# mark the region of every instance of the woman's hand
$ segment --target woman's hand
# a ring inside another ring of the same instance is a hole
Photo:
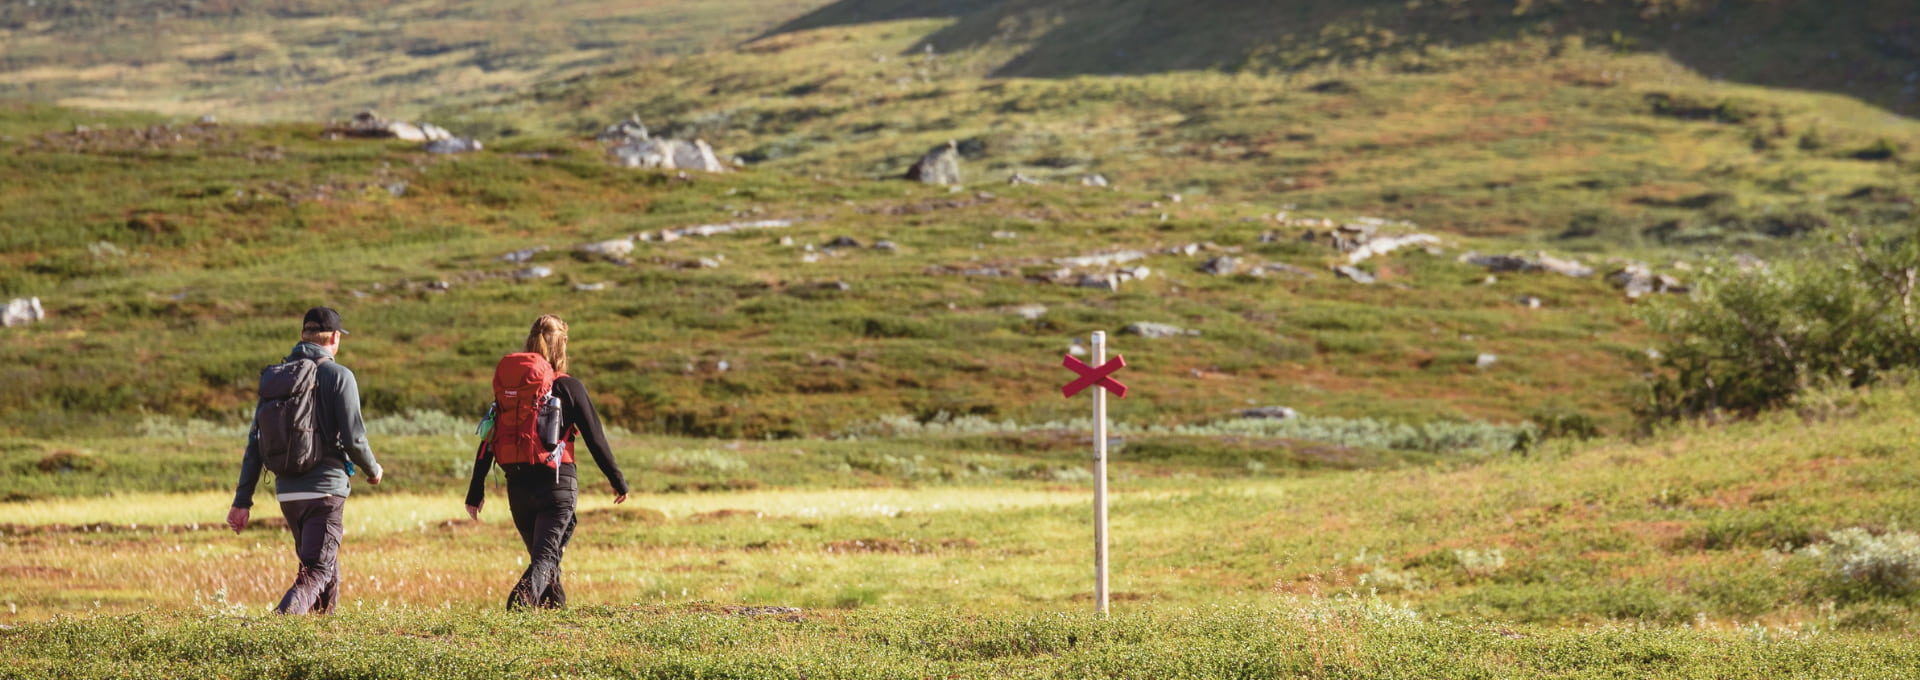
[[[617,495],[614,501],[615,504],[619,504],[623,503],[628,499],[628,495],[624,493]]]
[[[481,505],[466,505],[465,508],[471,519],[477,521],[480,512],[484,504],[484,501]]]

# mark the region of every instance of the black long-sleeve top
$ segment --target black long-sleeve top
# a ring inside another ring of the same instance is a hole
[[[596,464],[609,481],[617,494],[624,495],[629,492],[629,488],[613,457],[599,418],[585,387],[578,379],[570,376],[563,376],[555,379],[553,389],[562,401],[563,426],[569,427],[584,441]],[[476,462],[466,501],[467,505],[480,506],[484,500],[486,479],[492,467],[494,458],[491,450],[486,450]],[[572,464],[561,464],[560,474],[570,476],[575,474]]]

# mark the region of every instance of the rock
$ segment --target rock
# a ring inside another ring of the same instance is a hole
[[[1276,274],[1309,279],[1318,277],[1319,273],[1305,268],[1283,263],[1268,263],[1253,267],[1249,270],[1249,274],[1256,277],[1263,277]]]
[[[644,141],[649,139],[649,132],[636,113],[632,115],[627,119],[608,126],[595,137],[600,141],[612,141],[619,142]]]
[[[442,280],[427,284],[427,288],[432,291],[441,292],[450,291],[452,283]]]
[[[896,252],[898,248],[897,244],[889,240],[881,240],[875,242],[872,247],[874,249],[889,252]]]
[[[792,220],[762,220],[756,221],[700,225],[675,229],[662,229],[656,236],[663,242],[673,241],[685,236],[698,236],[705,237],[729,233],[763,229],[786,228],[796,223]]]
[[[721,266],[719,261],[713,258],[704,257],[684,264],[685,268],[694,269],[715,269]]]
[[[0,314],[0,326],[8,327],[25,326],[43,320],[45,316],[45,312],[39,297],[19,298],[11,300]]]
[[[402,181],[384,185],[385,190],[393,197],[398,198],[403,197],[409,187],[408,182]]]
[[[198,117],[198,123],[202,125],[214,125],[218,123],[218,120],[216,116],[211,114],[206,114]]]
[[[862,244],[855,239],[843,235],[835,238],[827,243],[824,247],[831,248],[859,248]]]
[[[1480,369],[1487,369],[1494,365],[1498,360],[1497,356],[1492,354],[1482,353],[1477,356],[1475,362],[1476,367]]]
[[[1110,187],[1109,181],[1104,175],[1098,174],[1091,174],[1081,177],[1080,182],[1083,186],[1094,187]]]
[[[1043,316],[1047,313],[1048,309],[1045,305],[1034,303],[1030,303],[1003,308],[1006,312],[1023,318],[1029,320],[1036,320]]]
[[[1099,267],[1110,266],[1145,258],[1147,253],[1139,251],[1120,251],[1113,253],[1082,256],[1055,259],[1054,263],[1070,267]]]
[[[957,143],[950,140],[945,146],[937,147],[926,154],[911,167],[906,175],[907,179],[929,184],[958,185],[962,181]]]
[[[1183,199],[1182,195],[1177,193],[1170,193],[1165,196],[1166,200],[1172,203],[1181,203]]]
[[[399,121],[390,121],[382,119],[373,111],[365,111],[355,115],[344,125],[330,126],[324,134],[330,137],[380,138],[419,142],[426,142],[452,138],[451,134],[442,128],[428,124],[420,125]]]
[[[546,278],[552,276],[554,272],[551,268],[543,266],[534,266],[514,273],[515,278],[526,280]]]
[[[1151,274],[1151,269],[1145,266],[1138,266],[1136,267],[1118,269],[1117,274],[1121,281],[1139,281],[1146,280]]]
[[[1352,250],[1348,258],[1349,264],[1357,264],[1376,255],[1384,255],[1405,247],[1418,245],[1437,246],[1440,242],[1440,238],[1427,234],[1413,234],[1404,236],[1367,239]]]
[[[718,173],[728,172],[730,168],[721,162],[709,144],[703,140],[696,139],[689,142],[682,142],[674,151],[673,156],[675,167],[679,169]]]
[[[499,257],[499,260],[512,263],[522,263],[530,261],[537,254],[549,249],[545,246],[540,246],[507,253]]]
[[[1017,186],[1022,185],[1033,186],[1041,184],[1040,180],[1023,174],[1016,171],[1008,180],[1008,184]]]
[[[995,231],[990,234],[990,236],[995,239],[1014,239],[1019,237],[1018,233],[1010,231]]]
[[[475,152],[482,150],[482,144],[477,140],[466,138],[450,138],[429,141],[424,148],[426,152],[446,154]]]
[[[1375,277],[1363,270],[1350,266],[1343,265],[1332,267],[1337,276],[1351,280],[1357,283],[1368,284],[1376,283]]]
[[[633,140],[615,147],[611,151],[622,166],[633,168],[694,170],[708,172],[728,172],[728,167],[719,161],[712,148],[703,140],[642,139]]]
[[[1236,260],[1229,256],[1217,256],[1203,263],[1199,268],[1199,272],[1217,276],[1231,275],[1236,271],[1238,264]]]
[[[1120,282],[1117,275],[1111,274],[1096,275],[1088,274],[1081,277],[1077,283],[1079,287],[1113,291],[1118,290]]]
[[[1539,265],[1522,257],[1510,255],[1483,255],[1476,253],[1468,253],[1460,257],[1460,261],[1478,266],[1485,267],[1489,272],[1498,273],[1535,271],[1539,269]]]
[[[790,236],[782,236],[777,243],[781,246],[786,247],[794,246],[794,239]]]
[[[1521,305],[1530,309],[1540,309],[1544,304],[1540,298],[1533,296],[1524,296],[1516,299],[1516,303]]]
[[[1089,353],[1088,349],[1082,345],[1077,340],[1073,343],[1069,345],[1068,352],[1070,355],[1078,357],[1083,356],[1087,356]]]
[[[1282,406],[1267,406],[1243,410],[1240,415],[1246,419],[1270,419],[1283,420],[1298,417],[1297,411],[1291,408]]]
[[[573,290],[580,292],[594,292],[606,290],[609,284],[602,282],[589,284],[585,283],[573,285]]]
[[[1644,264],[1629,264],[1607,275],[1606,280],[1611,284],[1620,289],[1630,298],[1637,298],[1648,294],[1664,292],[1685,292],[1685,288],[1676,280],[1666,275],[1655,276]]]
[[[1540,269],[1570,277],[1579,278],[1591,277],[1595,273],[1592,268],[1573,260],[1560,259],[1539,251],[1535,253],[1537,265]]]
[[[576,251],[591,257],[596,257],[619,263],[625,263],[635,248],[635,241],[631,238],[619,238],[598,242],[583,244],[576,247]]]
[[[1185,336],[1200,336],[1200,331],[1186,329],[1167,324],[1148,322],[1137,322],[1123,327],[1119,332],[1124,335],[1135,335],[1149,339],[1160,339]]]

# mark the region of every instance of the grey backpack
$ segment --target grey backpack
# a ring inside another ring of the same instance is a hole
[[[261,375],[256,421],[258,429],[258,444],[264,467],[278,476],[299,476],[315,468],[323,458],[323,448],[317,426],[316,389],[318,364],[329,359],[315,360],[303,358],[265,368]]]

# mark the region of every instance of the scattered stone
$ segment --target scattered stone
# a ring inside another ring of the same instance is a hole
[[[1008,184],[1016,186],[1024,185],[1029,186],[1036,186],[1041,184],[1041,181],[1037,179],[1016,171],[1008,180]]]
[[[785,248],[794,245],[794,239],[790,236],[782,236],[777,243]]]
[[[1279,406],[1268,406],[1243,410],[1240,415],[1246,419],[1271,419],[1282,420],[1295,418],[1299,415],[1296,410],[1289,407]]]
[[[583,244],[576,247],[577,252],[592,257],[596,257],[617,263],[631,263],[628,259],[635,247],[635,241],[631,238],[618,238],[605,241]]]
[[[1113,253],[1063,258],[1055,258],[1054,263],[1070,267],[1089,267],[1110,266],[1145,258],[1147,253],[1139,251],[1120,251]]]
[[[627,119],[608,126],[595,138],[600,141],[628,142],[635,141],[644,141],[649,139],[649,132],[636,113],[632,115]]]
[[[1114,274],[1104,274],[1100,275],[1088,274],[1082,276],[1077,283],[1079,287],[1113,291],[1117,291],[1120,284],[1118,276]]]
[[[1350,252],[1348,258],[1349,264],[1357,264],[1374,256],[1387,254],[1405,247],[1420,245],[1431,247],[1440,245],[1440,238],[1427,234],[1412,234],[1404,236],[1366,239]]]
[[[1352,266],[1341,265],[1333,267],[1333,271],[1341,278],[1349,279],[1357,283],[1366,284],[1371,284],[1377,282],[1374,276],[1364,271]]]
[[[383,187],[392,197],[397,198],[403,197],[409,187],[408,181],[401,181],[389,184]]]
[[[1283,263],[1268,263],[1250,267],[1249,274],[1256,277],[1263,277],[1274,274],[1279,274],[1308,279],[1317,278],[1319,273],[1305,268]]]
[[[845,292],[851,290],[852,286],[846,282],[841,280],[836,280],[829,282],[822,282],[811,285],[810,288],[814,290],[833,291]]]
[[[710,145],[703,140],[644,139],[630,141],[615,147],[610,151],[622,166],[631,168],[692,170],[717,173],[728,172],[729,167],[720,162]]]
[[[1687,293],[1690,289],[1674,278],[1665,274],[1655,275],[1644,264],[1630,264],[1609,274],[1605,279],[1610,283],[1624,292],[1630,299],[1656,293],[1667,293],[1678,294]]]
[[[1515,302],[1530,309],[1538,309],[1543,306],[1543,302],[1540,298],[1533,296],[1524,296],[1517,299]]]
[[[638,240],[649,241],[671,242],[687,236],[711,237],[715,235],[762,229],[787,228],[796,222],[792,220],[762,220],[758,221],[700,225],[675,229],[663,229],[658,232],[641,234]]]
[[[1145,266],[1139,266],[1130,268],[1121,268],[1116,272],[1121,281],[1142,281],[1147,279],[1151,274],[1151,269]]]
[[[575,284],[572,289],[579,292],[594,292],[606,290],[609,284],[602,282],[590,283]]]
[[[554,272],[551,268],[544,266],[534,266],[514,273],[515,278],[526,280],[546,278],[552,276]]]
[[[1080,182],[1083,186],[1094,187],[1110,187],[1109,181],[1104,175],[1098,174],[1091,174],[1081,177]]]
[[[38,322],[45,318],[45,312],[39,297],[19,298],[11,300],[0,314],[0,326],[9,327],[23,326]]]
[[[1183,198],[1179,193],[1171,193],[1166,195],[1166,200],[1172,203],[1182,203]]]
[[[1120,334],[1127,335],[1135,335],[1149,339],[1160,339],[1185,336],[1200,336],[1200,331],[1186,329],[1167,324],[1148,322],[1137,322],[1121,328]]]
[[[872,247],[874,249],[886,252],[896,252],[898,248],[897,244],[889,240],[881,240],[874,243]]]
[[[1217,276],[1231,275],[1237,270],[1238,262],[1230,256],[1217,256],[1207,261],[1199,267],[1199,272]]]
[[[1460,261],[1484,267],[1493,273],[1546,271],[1576,278],[1585,278],[1593,275],[1593,269],[1576,261],[1554,257],[1543,252],[1536,251],[1532,259],[1516,255],[1484,255],[1476,253],[1468,253],[1460,257]]]
[[[911,167],[906,175],[907,179],[928,184],[957,185],[961,183],[960,159],[956,141],[949,141],[945,146],[937,147],[926,154]]]
[[[537,254],[549,249],[545,246],[540,246],[507,253],[498,258],[499,260],[511,263],[524,263],[529,261]]]
[[[686,268],[701,269],[715,269],[720,267],[720,262],[713,258],[703,257],[686,264]]]
[[[211,114],[206,114],[198,117],[198,123],[202,125],[214,125],[218,123],[217,117]]]
[[[447,154],[476,152],[483,149],[481,141],[469,138],[457,138],[438,139],[428,142],[424,148],[426,152],[431,153]]]
[[[442,280],[429,283],[427,286],[428,290],[438,292],[445,292],[450,290],[452,285],[450,282]]]
[[[1476,367],[1483,370],[1489,368],[1495,364],[1498,360],[1497,356],[1492,354],[1482,353],[1477,356],[1475,362]]]
[[[1077,339],[1068,347],[1068,353],[1073,356],[1079,357],[1088,355],[1089,353],[1088,349],[1079,343]]]
[[[842,235],[835,238],[827,243],[824,247],[831,248],[859,248],[862,244],[858,241],[850,237]]]
[[[1037,320],[1043,316],[1048,312],[1048,308],[1044,305],[1035,303],[1030,303],[1003,308],[1003,311],[1020,317],[1029,320]]]
[[[995,239],[1013,239],[1018,238],[1018,233],[1010,231],[995,231],[991,233],[991,237]]]
[[[415,125],[409,122],[384,120],[371,110],[355,114],[345,125],[331,125],[323,132],[323,136],[329,138],[344,137],[378,139],[396,139],[404,141],[427,142],[451,138],[452,134],[441,128],[428,124]]]

